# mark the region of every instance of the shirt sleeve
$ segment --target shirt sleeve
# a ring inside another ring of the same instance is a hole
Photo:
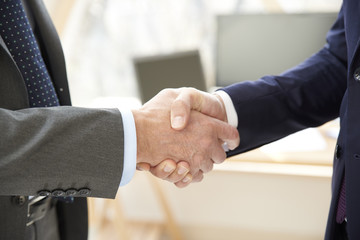
[[[220,91],[216,91],[215,94],[219,95],[222,99],[224,103],[228,122],[231,126],[236,127],[238,126],[238,118],[237,113],[235,109],[234,105],[230,97],[225,91],[219,90]]]
[[[120,182],[120,186],[123,186],[130,182],[134,175],[136,169],[137,147],[136,130],[135,123],[132,112],[130,110],[118,109],[120,110],[123,122],[124,136],[124,160],[122,177]]]

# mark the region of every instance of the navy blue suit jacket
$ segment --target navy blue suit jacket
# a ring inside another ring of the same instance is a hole
[[[348,232],[350,239],[360,239],[360,103],[360,52],[359,48],[360,30],[360,0],[344,0],[336,22],[327,35],[327,44],[321,50],[299,65],[278,76],[266,76],[256,81],[238,83],[222,89],[230,95],[238,115],[238,130],[241,136],[241,142],[239,147],[229,154],[232,155],[247,151],[278,139],[305,128],[318,126],[339,116],[341,129],[338,139],[338,150],[334,160],[334,165],[332,185],[332,198],[325,239],[339,239],[339,227],[335,221],[338,198],[341,183],[345,171],[346,187],[346,196],[348,227]]]

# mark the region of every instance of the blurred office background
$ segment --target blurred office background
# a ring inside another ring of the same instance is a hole
[[[90,239],[142,239],[210,240],[223,239],[278,239],[323,239],[330,198],[332,148],[334,144],[333,136],[336,131],[336,122],[288,140],[235,158],[230,159],[205,176],[204,181],[184,189],[178,189],[170,183],[158,181],[141,172],[136,172],[132,182],[120,189],[116,200],[112,201],[94,199],[90,200]],[[169,0],[45,0],[62,40],[67,66],[73,105],[88,107],[119,107],[135,108],[141,105],[140,93],[134,66],[134,58],[169,54],[197,50],[200,56],[206,86],[209,91],[219,85],[218,79],[219,33],[218,24],[219,16],[278,13],[295,14],[324,13],[335,13],[340,9],[341,0],[186,0],[179,1]],[[294,143],[303,147],[294,148]],[[302,36],[310,40],[313,36]],[[272,56],[275,63],[277,56]]]

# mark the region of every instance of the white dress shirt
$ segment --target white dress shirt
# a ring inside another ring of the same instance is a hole
[[[122,110],[124,109],[120,110],[123,122],[124,136],[124,160],[122,177],[120,182],[120,186],[123,186],[130,182],[133,177],[134,174],[136,169],[137,151],[137,144],[136,131],[135,122],[131,110]]]

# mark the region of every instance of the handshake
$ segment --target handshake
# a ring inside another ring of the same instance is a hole
[[[137,169],[140,170],[150,171],[153,175],[162,179],[174,182],[177,187],[184,187],[188,185],[192,182],[200,182],[203,178],[203,174],[212,170],[214,163],[222,163],[226,157],[225,151],[236,148],[240,141],[238,132],[236,128],[231,126],[227,122],[227,116],[223,101],[218,95],[204,92],[191,88],[182,88],[178,89],[166,89],[157,94],[156,96],[146,103],[138,110],[133,110],[134,117],[137,135]]]

